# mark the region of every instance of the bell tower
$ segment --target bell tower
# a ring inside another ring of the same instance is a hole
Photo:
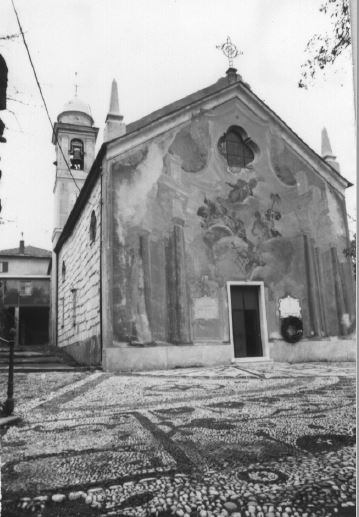
[[[85,103],[77,97],[77,87],[75,97],[64,106],[57,118],[52,137],[52,142],[55,146],[56,156],[56,172],[54,188],[54,228],[52,236],[52,248],[54,249],[66,222],[89,172],[95,158],[95,144],[99,128],[93,127],[94,123],[89,105]],[[50,339],[52,345],[56,345],[57,297],[57,266],[56,255],[53,250],[52,257],[51,282],[51,319]]]
[[[54,128],[52,139],[56,152],[56,173],[54,189],[54,206],[55,210],[54,217],[54,230],[52,238],[54,247],[70,213],[95,158],[95,144],[99,128],[93,127],[94,123],[89,106],[76,96],[66,104],[58,116]]]

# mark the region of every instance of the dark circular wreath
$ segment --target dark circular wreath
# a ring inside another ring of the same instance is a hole
[[[303,336],[303,325],[302,320],[294,316],[290,316],[282,319],[281,328],[281,333],[285,341],[291,343],[295,343],[299,341]]]

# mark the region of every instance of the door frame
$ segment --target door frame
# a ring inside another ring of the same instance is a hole
[[[232,348],[232,362],[251,362],[269,360],[269,349],[268,334],[266,313],[265,306],[265,296],[264,281],[227,281],[227,293],[228,299],[229,319],[230,341]],[[259,287],[259,292],[258,301],[259,311],[260,327],[262,346],[262,356],[254,357],[243,357],[239,358],[235,357],[233,335],[232,313],[231,292],[231,286],[255,286]]]

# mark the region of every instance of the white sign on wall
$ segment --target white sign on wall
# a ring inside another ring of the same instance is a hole
[[[213,319],[217,319],[219,314],[218,302],[218,298],[213,298],[206,296],[194,299],[194,319],[207,319],[205,320]]]
[[[280,318],[285,318],[291,316],[298,317],[296,318],[301,318],[301,308],[300,303],[298,299],[290,296],[289,295],[279,300],[279,312]]]

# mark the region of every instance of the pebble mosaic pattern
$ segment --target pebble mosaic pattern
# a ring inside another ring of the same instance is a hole
[[[97,374],[71,389],[67,389],[23,413],[23,421],[17,427],[10,427],[2,439],[2,472],[3,516],[35,515],[39,517],[83,516],[234,517],[328,517],[355,516],[355,365],[347,363],[332,365],[308,363],[304,365],[275,364],[241,369],[235,366],[204,369],[189,369],[128,376]]]

